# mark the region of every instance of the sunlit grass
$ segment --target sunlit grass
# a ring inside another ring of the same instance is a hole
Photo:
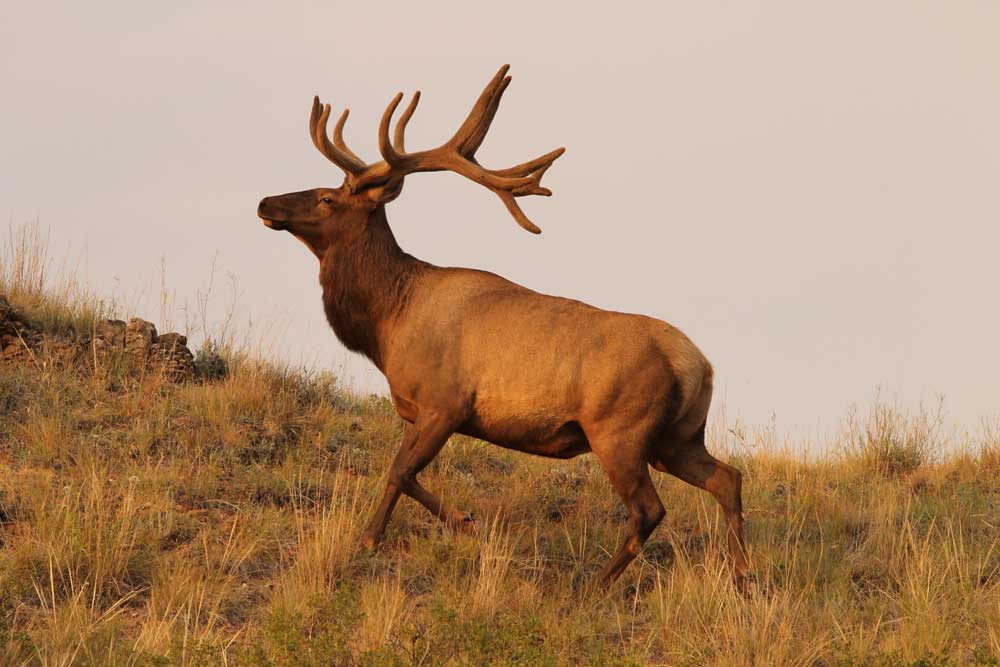
[[[228,377],[176,386],[153,374],[129,382],[113,363],[0,364],[0,665],[789,665],[1000,665],[1000,422],[988,421],[972,434],[943,433],[939,410],[904,412],[883,401],[845,420],[841,436],[821,453],[804,454],[800,443],[783,441],[771,428],[752,429],[717,418],[709,432],[710,448],[743,469],[748,538],[753,564],[752,590],[743,596],[731,584],[720,512],[711,498],[665,475],[654,476],[668,514],[645,550],[610,591],[596,589],[591,582],[622,537],[625,515],[593,458],[548,462],[457,437],[422,475],[426,486],[477,517],[477,534],[452,534],[414,502],[401,500],[381,549],[371,554],[358,545],[401,433],[401,423],[383,399],[350,396],[329,377],[307,376],[230,351]],[[38,251],[39,236],[13,237],[0,270],[0,294],[47,327],[77,326],[106,312],[74,288],[49,287],[45,260],[22,256]]]

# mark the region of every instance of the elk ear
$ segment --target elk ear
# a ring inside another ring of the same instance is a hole
[[[390,202],[396,198],[401,194],[403,183],[403,179],[398,179],[397,181],[367,188],[361,193],[370,199],[374,204],[384,204]]]

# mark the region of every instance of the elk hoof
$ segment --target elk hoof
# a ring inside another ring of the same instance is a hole
[[[373,533],[364,532],[360,538],[360,545],[370,552],[375,550],[378,546],[379,540]]]
[[[745,597],[751,596],[756,590],[756,582],[752,574],[739,572],[734,574],[733,579],[734,586],[739,594]]]
[[[454,530],[468,534],[473,535],[477,533],[476,525],[473,517],[471,513],[461,512],[457,512],[450,522],[449,522]]]

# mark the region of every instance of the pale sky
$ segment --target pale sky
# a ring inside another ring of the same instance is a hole
[[[387,214],[403,249],[431,262],[488,269],[537,290],[665,319],[685,331],[716,365],[718,403],[725,402],[729,418],[807,430],[835,425],[854,403],[867,405],[877,389],[908,407],[943,393],[950,416],[970,428],[1000,411],[1000,316],[996,293],[1000,277],[1000,3],[990,2],[796,2],[576,3],[191,3],[6,3],[0,28],[0,215],[15,224],[37,219],[49,232],[56,262],[68,261],[94,291],[128,304],[141,316],[158,319],[161,262],[177,304],[193,308],[218,258],[212,317],[225,311],[230,273],[239,295],[236,325],[269,333],[275,355],[335,371],[357,390],[383,388],[377,369],[341,348],[323,319],[315,258],[289,235],[267,230],[254,215],[261,196],[341,183],[342,176],[308,141],[307,122],[312,95],[352,110],[346,135],[354,150],[375,161],[378,117],[395,91],[423,90],[421,105],[407,132],[408,148],[431,147],[450,136],[498,65],[511,62],[512,83],[479,157],[488,167],[503,168],[563,145],[568,149],[543,180],[555,196],[520,200],[544,233],[537,237],[519,229],[493,194],[454,174],[414,175]]]

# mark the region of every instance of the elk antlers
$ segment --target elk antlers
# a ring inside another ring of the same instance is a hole
[[[379,125],[379,148],[383,161],[367,165],[344,143],[343,130],[349,112],[346,108],[335,125],[332,143],[327,134],[330,105],[321,105],[318,97],[314,98],[310,122],[310,134],[315,147],[348,175],[345,184],[350,192],[359,192],[368,188],[383,187],[385,201],[397,196],[405,175],[418,172],[453,171],[480,184],[497,194],[520,226],[533,233],[541,233],[540,229],[525,216],[515,198],[530,195],[551,196],[551,191],[541,186],[540,181],[545,172],[566,149],[559,148],[537,158],[506,169],[492,170],[481,166],[475,158],[475,153],[482,143],[497,111],[501,98],[512,78],[506,75],[510,65],[503,65],[483,91],[464,122],[449,140],[437,148],[410,153],[405,152],[405,129],[420,99],[420,91],[416,92],[396,124],[392,140],[389,136],[389,125],[404,94],[398,92],[386,109]]]

